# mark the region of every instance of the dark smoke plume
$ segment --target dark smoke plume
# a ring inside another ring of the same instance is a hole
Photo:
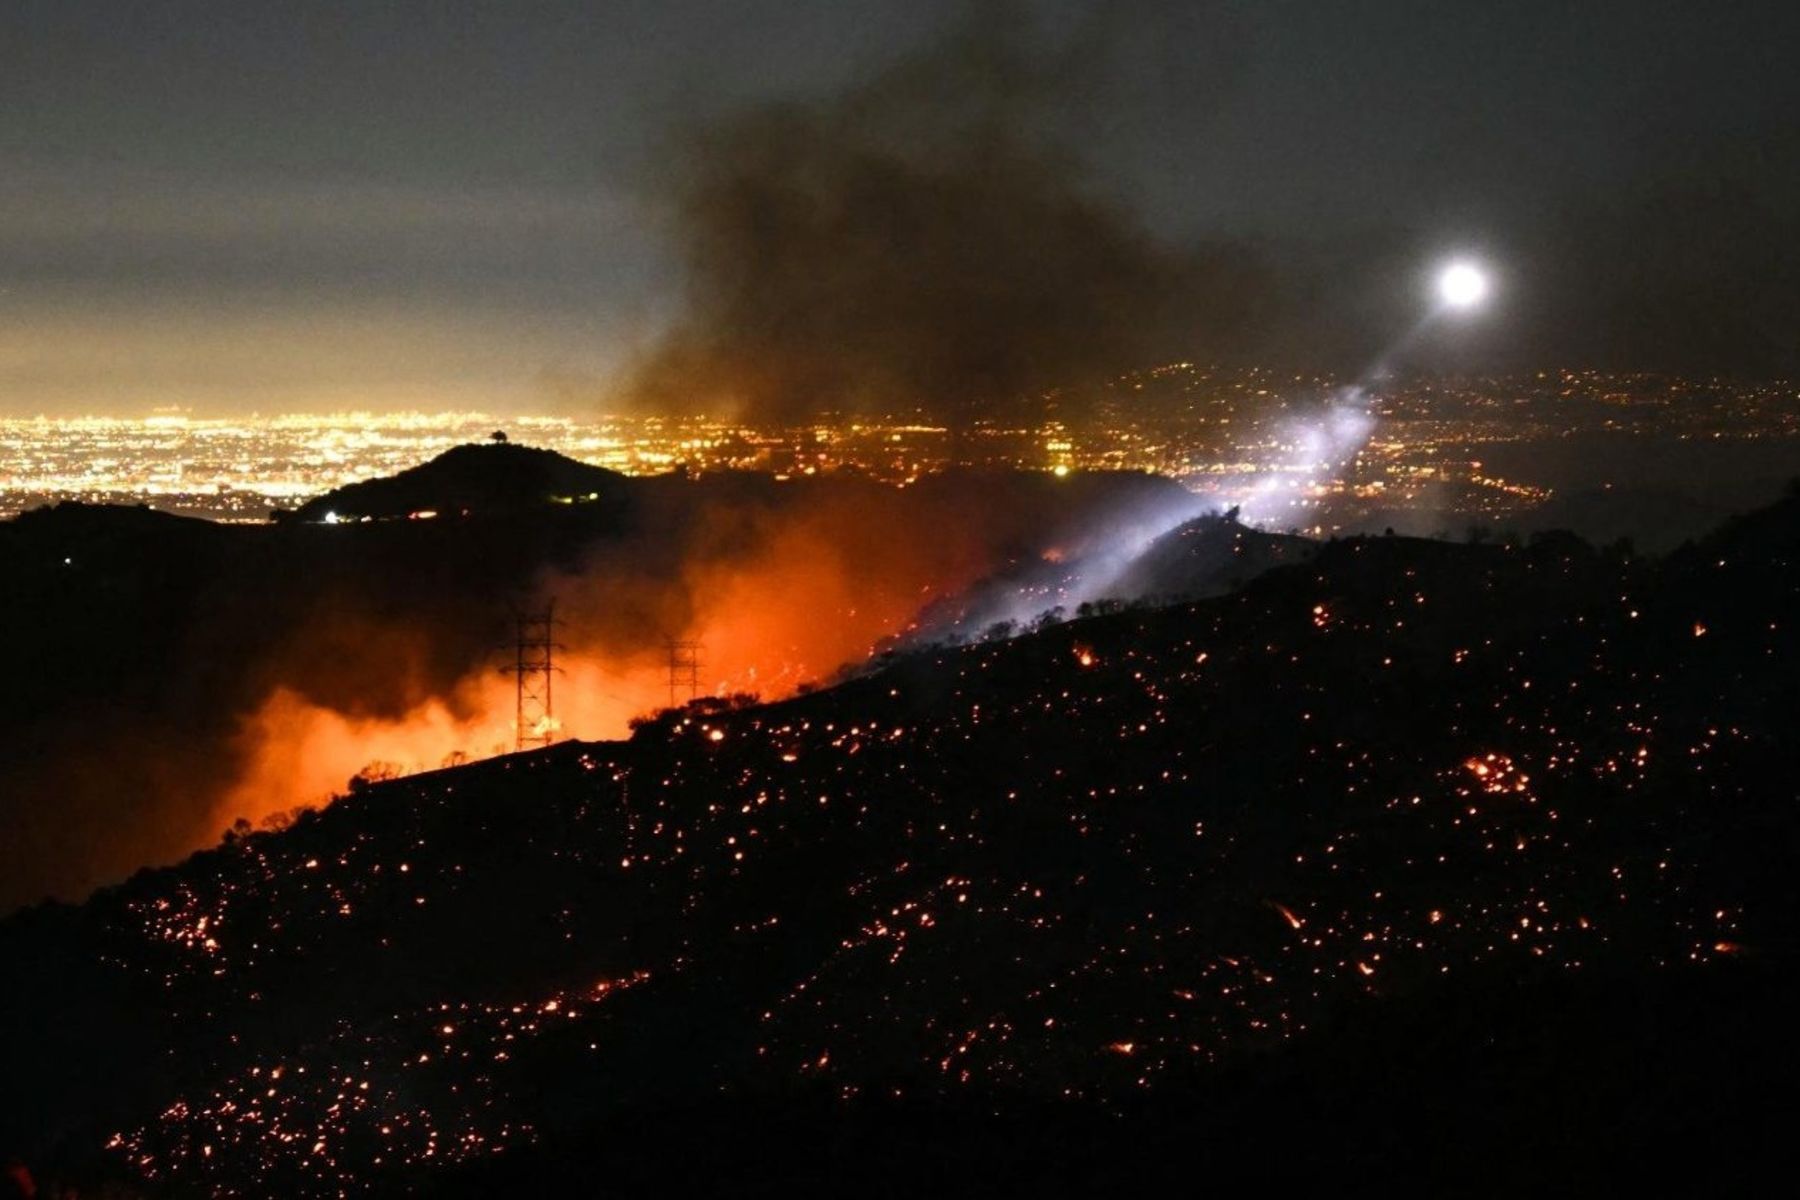
[[[725,411],[776,421],[815,413],[925,410],[944,418],[967,417],[985,405],[1141,364],[1162,354],[1202,352],[1248,320],[1261,283],[1250,259],[1238,248],[1172,249],[1090,187],[1077,155],[1052,132],[1096,65],[1106,40],[1096,26],[1051,52],[1036,48],[1029,23],[1010,5],[986,5],[949,35],[843,94],[760,105],[700,127],[675,173],[673,207],[686,275],[685,310],[630,380],[633,398],[654,409]]]

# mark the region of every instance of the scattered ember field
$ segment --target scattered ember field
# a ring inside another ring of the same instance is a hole
[[[1075,1106],[1099,1120],[1316,1056],[1322,1042],[1479,992],[1552,996],[1571,979],[1684,981],[1791,954],[1793,919],[1795,639],[1799,579],[1782,510],[1661,563],[1632,562],[1559,538],[1517,549],[1382,538],[1341,541],[1219,600],[1077,620],[1008,641],[920,652],[836,688],[763,708],[703,701],[642,724],[628,742],[574,743],[364,788],[282,831],[254,834],[68,907],[43,906],[0,924],[0,957],[27,986],[8,998],[6,1054],[45,1082],[8,1128],[80,1169],[174,1194],[328,1196],[449,1187],[477,1165],[671,1106],[818,1103],[843,1114],[878,1105]]]

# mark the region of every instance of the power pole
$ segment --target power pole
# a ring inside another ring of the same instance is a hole
[[[677,707],[678,690],[685,689],[688,702],[698,695],[701,644],[697,641],[670,638],[667,642],[668,666],[669,708]]]
[[[514,675],[516,688],[515,749],[522,750],[530,746],[548,746],[556,739],[553,708],[553,678],[561,670],[554,665],[554,651],[565,648],[554,640],[555,625],[554,603],[551,599],[540,612],[518,612],[515,617],[514,662],[501,668],[502,673]]]

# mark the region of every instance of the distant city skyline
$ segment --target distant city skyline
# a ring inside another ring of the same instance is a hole
[[[959,467],[1067,474],[1085,471],[1146,472],[1174,479],[1218,508],[1237,506],[1248,524],[1328,536],[1358,529],[1454,532],[1475,524],[1533,528],[1561,520],[1605,541],[1625,530],[1646,546],[1669,544],[1731,511],[1768,501],[1800,470],[1800,397],[1789,386],[1730,385],[1660,376],[1549,372],[1491,379],[1390,381],[1368,397],[1367,417],[1335,446],[1317,436],[1342,409],[1332,379],[1172,364],[1120,377],[1100,389],[996,409],[976,425],[958,430],[906,413],[860,418],[832,416],[793,426],[710,417],[554,416],[467,412],[208,417],[168,413],[144,418],[0,418],[0,520],[48,503],[143,504],[178,515],[257,524],[344,484],[406,471],[456,446],[487,441],[495,433],[627,475],[761,471],[779,482],[841,473],[901,486]]]

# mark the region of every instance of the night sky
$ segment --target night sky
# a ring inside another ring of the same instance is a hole
[[[716,125],[786,97],[817,103],[907,60],[929,61],[970,10],[966,3],[547,0],[246,4],[238,0],[13,0],[0,9],[0,413],[136,412],[172,403],[207,412],[429,407],[598,409],[682,307],[683,235],[671,199]],[[1800,18],[1784,3],[1407,3],[1084,4],[1045,1],[985,8],[1041,83],[1018,119],[1079,186],[1160,247],[1228,246],[1254,273],[1255,320],[1217,321],[1199,340],[1216,357],[1348,370],[1417,312],[1422,267],[1447,250],[1482,254],[1500,274],[1499,304],[1478,333],[1422,351],[1420,367],[1503,369],[1584,364],[1768,375],[1795,370],[1800,322]]]

